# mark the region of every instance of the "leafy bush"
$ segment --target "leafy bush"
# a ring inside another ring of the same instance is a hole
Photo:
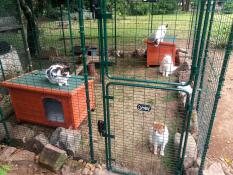
[[[141,1],[125,0],[118,0],[117,3],[117,13],[121,15],[136,15],[141,16],[139,15],[144,15],[148,14],[151,10],[151,3]],[[159,0],[159,1],[153,4],[153,14],[170,14],[175,12],[177,8],[177,0]]]
[[[225,48],[227,44],[229,38],[231,27],[231,26],[227,24],[223,25],[219,28],[220,27],[216,27],[217,25],[216,23],[213,28],[217,28],[217,30],[213,30],[212,35],[212,41],[213,45],[217,48]]]
[[[0,175],[5,175],[10,171],[11,167],[8,165],[0,165]]]
[[[46,11],[45,15],[43,15],[51,19],[58,20],[60,19],[61,14],[59,9],[57,8],[47,8]]]
[[[155,3],[155,8],[153,10],[153,14],[169,14],[174,13],[177,9],[177,1],[175,0],[161,0],[157,3]]]
[[[233,1],[230,2],[230,1],[226,2],[224,5],[223,12],[226,14],[233,14]]]
[[[17,6],[16,1],[5,0],[1,0],[0,7],[1,11],[0,9],[0,14],[1,18],[3,15],[3,17],[8,16],[17,16]]]

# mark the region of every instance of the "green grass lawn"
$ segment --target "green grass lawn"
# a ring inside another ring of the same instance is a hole
[[[192,26],[192,16],[191,12],[186,14],[166,15],[154,15],[151,23],[149,16],[127,16],[125,17],[117,16],[116,29],[115,26],[114,20],[107,20],[107,29],[108,39],[109,45],[113,45],[116,37],[118,47],[119,46],[135,46],[139,44],[143,44],[142,39],[146,38],[158,28],[162,24],[168,24],[169,28],[167,34],[168,35],[176,36],[179,39],[188,39],[191,31],[193,31]],[[62,29],[57,28],[57,24],[54,20],[49,22],[41,22],[39,26],[41,34],[41,42],[46,45],[52,45],[55,43],[63,47],[62,36],[63,36]],[[89,45],[98,45],[98,20],[85,20],[85,32],[86,40]],[[77,21],[72,21],[72,28],[74,41],[77,45],[79,42],[79,25]],[[64,32],[65,37],[69,38],[71,34],[68,27]],[[69,45],[68,39],[66,44]]]
[[[116,40],[117,48],[126,50],[128,49],[135,49],[144,45],[143,40],[156,30],[161,24],[168,24],[169,26],[167,33],[167,35],[176,36],[176,39],[180,41],[186,41],[193,37],[194,30],[193,19],[193,13],[179,13],[181,14],[158,15],[154,15],[152,19],[150,16],[117,16],[116,25],[114,20],[107,20],[108,48],[114,48],[115,40],[116,36]],[[59,48],[63,53],[64,49],[64,45],[63,34],[62,29],[58,27],[56,21],[52,21],[44,22],[44,21],[39,23],[40,34],[40,39],[41,45],[46,47],[53,46]],[[216,45],[224,46],[228,37],[228,34],[230,31],[231,22],[233,18],[233,15],[216,14],[214,20],[212,35],[213,42],[217,41]],[[98,46],[98,20],[85,20],[85,31],[86,41],[87,45],[91,45]],[[72,33],[74,40],[74,44],[80,45],[79,34],[79,26],[78,21],[72,21]],[[66,50],[70,51],[71,50],[69,37],[70,38],[70,33],[69,28],[64,29],[64,34],[66,38]]]
[[[194,29],[192,17],[193,13],[177,13],[179,14],[159,15],[154,15],[152,19],[150,15],[144,16],[117,16],[116,25],[114,20],[107,20],[108,48],[114,48],[115,40],[116,37],[116,44],[118,49],[126,50],[130,50],[138,48],[145,46],[143,40],[156,30],[161,24],[168,24],[169,26],[167,33],[167,35],[176,36],[177,41],[187,41],[193,38]],[[65,42],[63,39],[63,33],[61,28],[56,21],[38,21],[40,45],[44,48],[54,47],[58,49],[60,53],[64,53],[66,47],[67,54],[71,54],[71,44],[70,39],[71,37],[69,27],[64,30]],[[233,14],[215,14],[214,23],[213,27],[211,40],[217,46],[225,47],[227,39],[230,31],[231,23],[233,18]],[[86,44],[93,46],[98,46],[98,20],[85,20],[85,28]],[[24,47],[20,31],[12,33],[0,33],[0,39],[7,41],[20,50]],[[71,30],[72,30],[73,40],[75,45],[80,45],[79,26],[78,21],[72,21],[72,25]]]

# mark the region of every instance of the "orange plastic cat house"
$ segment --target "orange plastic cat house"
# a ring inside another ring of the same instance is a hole
[[[147,67],[151,66],[155,66],[160,65],[160,64],[163,59],[165,55],[171,55],[173,59],[173,63],[175,63],[176,50],[176,46],[175,43],[171,42],[160,42],[160,44],[156,47],[154,43],[148,40],[145,40],[145,42],[147,45]]]
[[[86,95],[85,91],[85,87],[83,77],[79,76],[72,76],[68,81],[69,86],[60,86],[49,83],[45,76],[43,71],[33,71],[33,72],[2,82],[1,85],[8,88],[10,93],[13,106],[15,111],[17,121],[26,121],[39,124],[57,127],[60,126],[67,128],[78,128],[82,122],[87,116]],[[94,94],[94,83],[93,79],[88,81],[89,89],[90,103],[91,109],[95,109]]]

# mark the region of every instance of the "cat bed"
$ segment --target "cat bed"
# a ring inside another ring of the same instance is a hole
[[[45,77],[45,71],[39,71],[37,70],[9,80],[2,82],[1,86],[8,88],[10,93],[13,106],[15,111],[17,121],[26,121],[39,124],[57,127],[59,126],[67,128],[73,127],[74,129],[79,127],[81,123],[87,116],[86,96],[85,89],[84,80],[83,76],[71,76],[68,81],[69,86],[63,86],[61,87],[57,85],[49,83],[49,82]],[[93,79],[88,81],[89,89],[90,103],[91,109],[95,109],[94,96],[94,83]]]

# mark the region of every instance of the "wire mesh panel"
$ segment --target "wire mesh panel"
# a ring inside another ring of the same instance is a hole
[[[49,6],[45,8],[46,12],[42,13],[38,10],[36,14],[38,17],[38,27],[40,35],[39,40],[40,40],[41,50],[40,56],[44,57],[49,56],[44,53],[51,53],[51,57],[54,56],[72,56],[72,44],[80,45],[79,35],[79,31],[78,14],[76,9],[77,1],[69,1],[63,0],[65,1],[53,1],[52,3],[48,2],[41,2],[35,5]],[[36,11],[36,6],[35,9]]]
[[[103,0],[95,1],[67,0],[43,1],[19,0],[15,2],[3,0],[3,4],[12,10],[0,10],[0,70],[1,86],[10,89],[10,95],[15,114],[12,120],[7,123],[12,139],[22,137],[22,133],[28,133],[34,137],[41,133],[45,135],[51,144],[67,151],[70,156],[106,163],[108,169],[138,174],[182,174],[188,157],[186,153],[197,144],[189,144],[192,126],[189,126],[193,119],[190,112],[197,100],[198,124],[198,132],[197,141],[199,157],[202,157],[201,172],[208,145],[218,98],[232,46],[232,1],[185,1],[190,3],[183,5],[184,1],[172,0],[161,1],[153,0]],[[169,57],[168,75],[161,66],[166,57]],[[55,66],[58,72],[50,74],[51,65]],[[176,86],[185,81],[187,86],[182,84],[182,91]],[[151,87],[152,83],[163,84],[162,87],[155,86]],[[181,101],[178,97],[182,95],[181,91],[186,95]],[[188,93],[193,94],[193,98],[187,98]],[[159,137],[154,133],[160,132]],[[176,138],[177,132],[181,137]],[[196,157],[192,164],[196,163]]]
[[[13,13],[1,13],[0,26],[0,43],[1,77],[1,86],[10,90],[8,96],[14,109],[15,115],[10,114],[11,120],[7,122],[10,133],[10,143],[15,144],[15,140],[23,139],[22,133],[32,133],[26,142],[20,144],[31,150],[33,146],[29,144],[37,135],[43,134],[50,144],[66,151],[69,156],[91,160],[90,152],[92,148],[91,143],[93,142],[88,138],[91,134],[88,123],[88,116],[91,111],[95,109],[94,81],[86,76],[79,74],[85,70],[86,63],[81,65],[82,53],[79,32],[79,23],[77,9],[77,2],[65,1],[53,1],[53,2],[22,0],[12,2],[4,1],[2,4],[12,6]],[[33,61],[27,58],[29,51]],[[5,128],[0,127],[1,136]],[[78,74],[75,70],[77,67],[81,69]],[[60,16],[52,17],[55,13]],[[72,18],[72,13],[75,13],[76,16]],[[75,42],[79,44],[75,48]],[[0,118],[1,123],[4,119]],[[0,142],[4,139],[1,137]],[[76,58],[74,62],[74,55]]]
[[[174,145],[175,132],[182,132],[185,121],[185,117],[186,115],[184,110],[180,110],[180,107],[177,101],[178,92],[174,91],[169,91],[157,89],[152,89],[140,87],[117,85],[109,85],[109,95],[114,98],[109,100],[109,125],[111,134],[115,136],[111,141],[110,149],[111,159],[111,164],[112,168],[126,172],[133,172],[139,174],[173,174],[178,171],[179,161],[179,156],[177,156],[179,149],[179,145]],[[157,124],[163,128],[160,137],[162,138],[154,138],[153,133],[160,130],[156,126]]]
[[[202,74],[200,74],[200,81],[201,92],[199,92],[198,101],[198,116],[199,132],[198,143],[199,155],[204,158],[206,155],[212,127],[215,116],[218,101],[221,95],[220,92],[224,82],[224,78],[229,59],[232,51],[232,25],[233,17],[231,11],[229,7],[232,3],[232,1],[219,1],[218,3],[214,3],[212,8],[211,21],[209,31],[207,38],[206,49],[203,54],[203,59]],[[216,11],[218,13],[213,13]],[[203,162],[204,165],[204,159]]]
[[[17,75],[18,75],[28,69],[27,65],[29,64],[28,61],[27,54],[25,48],[25,38],[23,34],[23,28],[21,24],[20,13],[19,15],[18,8],[18,4],[12,1],[5,1],[1,4],[3,4],[6,6],[1,8],[0,21],[0,49],[1,69],[0,73],[1,77],[1,81],[7,78],[11,78]],[[10,10],[6,10],[7,7]],[[11,65],[8,68],[7,65]]]
[[[150,2],[138,0],[134,0],[132,1],[106,1],[105,17],[106,23],[104,27],[106,31],[105,35],[106,39],[106,47],[108,54],[108,61],[116,63],[115,65],[107,68],[107,73],[111,78],[131,81],[160,82],[168,82],[172,83],[177,81],[176,76],[163,77],[159,68],[160,63],[162,62],[165,56],[169,55],[172,59],[172,66],[170,71],[173,72],[173,66],[177,66],[187,60],[192,59],[192,46],[194,39],[195,27],[198,4],[194,2],[190,3],[190,10],[185,13],[181,12],[182,5],[177,1],[162,2],[162,1],[155,2],[155,1]]]

